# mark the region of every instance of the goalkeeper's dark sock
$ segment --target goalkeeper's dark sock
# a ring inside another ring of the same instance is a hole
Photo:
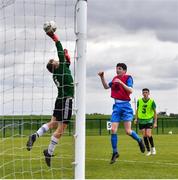
[[[143,137],[144,141],[147,151],[150,151],[149,142],[148,141],[148,137],[145,136]]]
[[[148,137],[151,147],[154,147],[154,143],[152,135],[151,137]]]
[[[113,152],[114,153],[118,152],[117,147],[117,143],[118,139],[117,138],[117,134],[111,134],[111,141]]]

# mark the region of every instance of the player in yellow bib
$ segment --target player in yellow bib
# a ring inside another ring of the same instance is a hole
[[[143,135],[144,142],[147,150],[147,156],[152,155],[150,154],[154,155],[156,154],[156,150],[155,148],[153,139],[152,134],[152,128],[156,128],[157,126],[157,120],[156,105],[153,99],[149,98],[150,92],[148,88],[143,88],[142,91],[143,98],[140,98],[137,102],[137,108],[136,113],[135,124],[139,123],[139,128],[141,131]],[[151,144],[151,148],[150,150],[150,146]]]

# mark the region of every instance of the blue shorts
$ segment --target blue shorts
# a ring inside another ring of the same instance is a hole
[[[119,103],[115,103],[113,106],[113,110],[111,118],[111,122],[129,121],[132,121],[133,119],[133,110],[130,103],[129,102],[128,100],[127,102]]]

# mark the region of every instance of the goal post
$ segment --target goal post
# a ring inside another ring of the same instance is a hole
[[[1,74],[0,79],[0,98],[2,102],[0,105],[0,145],[1,149],[0,156],[0,179],[39,179],[52,179],[59,178],[64,179],[68,178],[85,179],[85,130],[86,122],[85,118],[86,75],[87,23],[87,0],[55,0],[51,1],[45,0],[40,1],[18,0],[4,0],[0,6],[0,33],[0,43],[1,51],[0,58],[3,60],[0,63]],[[47,132],[35,142],[31,151],[28,151],[26,146],[29,136],[37,131],[42,125],[47,123],[54,108],[54,103],[56,99],[57,89],[49,73],[46,68],[47,61],[51,58],[58,59],[56,49],[52,41],[48,38],[43,30],[43,24],[47,21],[54,21],[58,26],[57,33],[64,48],[68,49],[70,54],[75,53],[71,58],[71,65],[70,69],[75,81],[75,113],[76,121],[71,120],[69,126],[69,135],[66,130],[56,147],[55,151],[55,155],[51,160],[51,168],[46,167],[43,151],[49,146],[51,134],[54,132],[51,130]],[[70,129],[76,138],[70,138]]]
[[[77,53],[76,64],[77,68],[76,75],[76,120],[75,139],[75,179],[85,179],[85,128],[86,124],[85,109],[86,104],[85,100],[86,94],[86,58],[87,38],[87,0],[78,0],[76,6],[75,13],[76,11],[76,24],[75,28],[76,40],[76,47]]]

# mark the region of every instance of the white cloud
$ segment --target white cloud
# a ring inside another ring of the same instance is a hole
[[[102,113],[109,113],[108,108],[108,104],[112,107],[112,102],[108,100],[110,95],[106,93],[102,94],[101,86],[97,85],[97,83],[101,83],[97,76],[97,72],[102,70],[105,71],[106,78],[108,82],[111,81],[115,74],[115,65],[119,62],[123,62],[127,64],[128,68],[128,74],[132,75],[134,79],[134,88],[136,92],[140,92],[142,88],[147,87],[151,90],[153,95],[157,93],[158,97],[159,110],[164,110],[164,106],[170,112],[176,112],[178,105],[173,100],[175,97],[178,98],[177,94],[178,86],[178,70],[177,72],[178,64],[178,55],[177,51],[178,47],[178,44],[173,42],[164,42],[159,40],[156,36],[154,32],[150,31],[141,31],[136,33],[119,33],[113,37],[109,38],[105,37],[99,41],[89,41],[88,46],[88,63],[87,67],[89,70],[88,74],[89,74],[87,84],[89,97],[95,96],[93,97],[100,97],[104,102],[97,102],[98,111]],[[88,110],[92,111],[93,109],[92,103],[91,97],[88,107]],[[168,97],[165,101],[165,93],[169,94],[170,100]],[[136,97],[139,95],[133,94],[133,98],[135,95]],[[99,87],[100,91],[95,89]],[[171,93],[168,92],[174,92],[174,95]]]

